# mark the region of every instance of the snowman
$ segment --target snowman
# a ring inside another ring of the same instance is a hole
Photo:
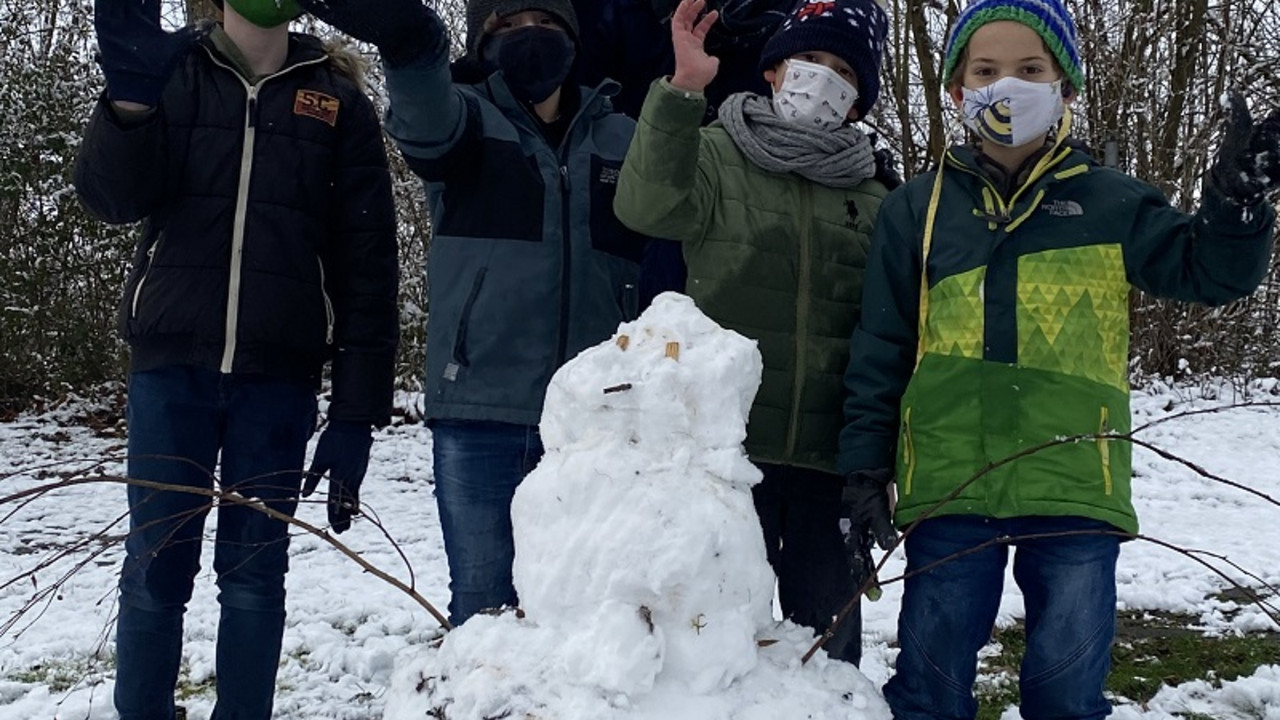
[[[548,387],[540,428],[546,455],[515,493],[512,510],[515,547],[514,580],[521,604],[519,611],[476,616],[447,635],[438,648],[419,649],[398,667],[384,717],[390,720],[413,718],[544,720],[660,719],[671,720],[775,720],[779,718],[889,718],[888,710],[868,680],[852,667],[819,654],[806,665],[798,661],[814,638],[809,630],[772,618],[774,584],[750,490],[761,476],[742,451],[748,413],[763,370],[755,342],[719,327],[683,295],[664,293],[636,321],[622,324],[612,339],[581,353],[558,371]]]

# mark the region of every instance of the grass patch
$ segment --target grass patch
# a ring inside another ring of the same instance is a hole
[[[82,684],[95,685],[102,681],[102,676],[114,666],[114,656],[104,658],[92,656],[78,656],[66,659],[51,659],[24,669],[13,671],[8,674],[8,679],[22,683],[47,686],[52,693],[64,692]]]
[[[180,701],[196,697],[212,697],[216,692],[216,676],[211,675],[199,681],[191,681],[190,676],[190,669],[184,665],[181,669],[175,690],[175,698]]]
[[[1112,649],[1112,669],[1106,688],[1116,696],[1140,703],[1148,702],[1163,685],[1175,685],[1201,678],[1215,685],[1253,674],[1260,665],[1280,664],[1280,635],[1259,633],[1240,636],[1210,637],[1188,627],[1198,622],[1195,617],[1166,614],[1122,612],[1117,617],[1117,637]],[[978,720],[997,720],[1009,706],[1018,703],[1017,672],[1025,652],[1025,633],[1021,624],[995,633],[980,662],[980,676],[975,689],[979,702]],[[1188,715],[1185,720],[1207,720]]]

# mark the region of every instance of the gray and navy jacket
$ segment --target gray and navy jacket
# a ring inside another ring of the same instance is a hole
[[[611,209],[619,172],[634,130],[634,121],[612,110],[608,99],[618,88],[611,81],[581,92],[581,102],[559,148],[550,146],[531,111],[513,97],[499,72],[470,85],[453,82],[443,30],[437,29],[432,51],[404,66],[386,68],[390,104],[385,128],[398,144],[410,168],[426,181],[434,233],[428,261],[427,419],[482,420],[535,426],[540,419],[545,391],[555,370],[582,350],[610,338],[619,323],[636,315],[638,264],[645,238],[621,226]]]
[[[333,361],[332,419],[381,425],[389,422],[398,331],[397,291],[398,279],[395,213],[382,136],[374,108],[355,80],[313,36],[291,35],[285,65],[276,73],[248,80],[237,50],[219,26],[207,28],[179,62],[154,113],[136,122],[122,122],[104,95],[96,105],[76,164],[75,183],[82,202],[95,216],[111,224],[145,221],[120,307],[118,326],[131,348],[131,369],[137,372],[175,364],[203,367],[231,374],[258,374],[318,385],[325,362]]]

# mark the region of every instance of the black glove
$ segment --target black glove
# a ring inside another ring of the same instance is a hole
[[[107,82],[107,95],[110,100],[134,102],[153,107],[157,105],[179,59],[199,33],[195,27],[187,27],[172,33],[162,30],[160,23],[161,0],[94,0],[94,22],[98,45],[97,59]]]
[[[891,517],[888,486],[893,480],[893,471],[886,467],[868,470],[858,470],[847,475],[842,501],[851,525],[849,537],[854,539],[869,532],[881,549],[888,550],[893,546],[897,536]]]
[[[1253,204],[1261,200],[1263,195],[1280,187],[1280,110],[1273,111],[1263,122],[1255,125],[1243,97],[1232,90],[1228,96],[1228,104],[1223,141],[1210,172],[1213,185],[1234,202],[1243,205]]]
[[[844,537],[845,549],[851,575],[856,586],[861,588],[868,578],[872,578],[872,582],[868,585],[865,593],[869,600],[878,601],[883,594],[878,580],[875,576],[876,564],[871,554],[872,547],[875,542],[870,531],[863,528],[851,529]]]
[[[299,4],[310,14],[355,39],[375,45],[387,66],[403,66],[439,48],[442,42],[448,42],[444,27],[437,15],[419,0],[299,0]]]
[[[366,474],[372,442],[371,427],[367,424],[338,421],[331,421],[319,438],[311,466],[306,473],[306,480],[301,493],[304,498],[310,496],[317,486],[322,475],[329,473],[329,492],[327,500],[328,520],[333,530],[339,534],[350,528],[352,516],[359,513],[359,488]]]

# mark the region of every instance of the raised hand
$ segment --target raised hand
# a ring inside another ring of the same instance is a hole
[[[711,82],[718,72],[720,60],[706,53],[705,43],[708,32],[720,15],[716,9],[702,14],[706,7],[706,0],[682,0],[671,17],[671,28],[675,60],[675,71],[670,81],[671,85],[677,89],[692,92],[702,92]]]
[[[178,61],[199,33],[194,27],[187,27],[172,33],[165,31],[160,24],[161,0],[94,0],[94,23],[99,47],[97,59],[107,82],[107,96],[110,100],[152,107],[157,105]]]
[[[1238,92],[1232,91],[1227,96],[1227,113],[1222,144],[1211,169],[1211,178],[1215,187],[1234,201],[1243,205],[1256,203],[1267,193],[1280,187],[1280,110],[1274,111],[1262,123],[1255,125],[1243,97]]]
[[[310,14],[354,39],[376,45],[386,65],[396,67],[405,65],[439,48],[447,43],[444,27],[436,14],[419,0],[299,0],[300,6]]]
[[[1280,188],[1280,108],[1271,112],[1264,121],[1254,126],[1250,145],[1259,173],[1266,176],[1264,192],[1270,192]]]

